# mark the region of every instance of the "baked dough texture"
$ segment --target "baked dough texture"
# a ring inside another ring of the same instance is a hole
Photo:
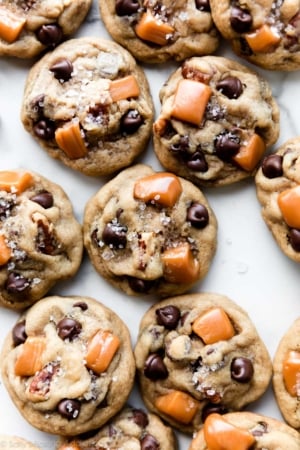
[[[15,436],[11,436],[3,434],[1,434],[0,437],[0,448],[4,450],[10,450],[14,449],[25,450],[41,450],[40,448],[36,446],[32,443],[22,438]]]

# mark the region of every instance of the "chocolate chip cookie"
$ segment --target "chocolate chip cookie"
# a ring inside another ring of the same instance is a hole
[[[281,339],[275,354],[273,366],[274,370],[273,380],[273,384],[276,400],[285,420],[293,427],[299,430],[300,428],[300,407],[299,403],[300,391],[300,318],[299,316],[289,328]]]
[[[161,110],[154,124],[154,150],[160,162],[166,169],[192,181],[199,186],[224,186],[252,176],[267,148],[277,140],[279,133],[279,109],[268,82],[254,72],[242,65],[226,58],[214,56],[204,56],[189,59],[173,72],[160,91]]]
[[[21,449],[22,450],[39,450],[41,449],[30,442],[22,438],[14,436],[2,435],[1,433],[0,438],[0,448],[3,450]]]
[[[222,295],[211,293],[197,293],[167,299],[154,305],[146,312],[141,321],[135,351],[136,365],[141,392],[144,401],[149,410],[159,415],[167,422],[184,432],[190,433],[201,427],[207,416],[213,412],[221,414],[241,409],[261,396],[267,388],[272,374],[272,365],[269,354],[256,329],[246,312],[231,300]]]
[[[67,1],[59,0],[2,0],[0,7],[0,55],[7,55],[22,58],[31,58],[41,53],[42,51],[52,49],[76,32],[84,20],[92,4],[92,0],[71,0]]]
[[[279,420],[259,414],[248,412],[236,412],[223,415],[212,413],[205,422],[203,429],[194,436],[189,448],[189,450],[203,450],[214,449],[231,450],[235,448],[257,450],[265,449],[274,450],[285,448],[289,450],[296,450],[300,448],[300,441],[299,434],[295,430]]]
[[[164,62],[170,59],[180,61],[195,55],[206,55],[211,54],[219,47],[219,35],[213,22],[210,10],[210,4],[208,0],[189,0],[183,2],[179,0],[172,1],[168,0],[159,1],[129,0],[98,0],[102,19],[113,39],[126,48],[140,61],[155,63]]]
[[[163,296],[185,292],[206,275],[215,252],[216,246],[217,220],[203,193],[191,183],[171,173],[154,171],[150,166],[139,164],[123,171],[99,190],[87,203],[84,215],[84,245],[96,270],[113,285],[131,295],[152,294]]]
[[[27,307],[44,296],[57,282],[71,277],[76,274],[82,260],[83,242],[82,229],[74,215],[72,204],[63,189],[58,185],[39,174],[26,170],[0,171],[0,305],[16,310]]]
[[[131,164],[136,157],[146,148],[152,129],[153,105],[146,76],[129,52],[114,42],[100,38],[84,37],[67,41],[45,56],[30,69],[26,83],[21,114],[22,121],[25,128],[49,154],[71,168],[90,176],[108,175]]]
[[[123,407],[131,390],[134,379],[135,367],[129,332],[125,324],[113,311],[94,299],[86,297],[72,296],[67,297],[51,296],[41,300],[26,311],[19,319],[5,340],[1,354],[2,378],[12,400],[23,416],[30,424],[43,431],[64,436],[76,435],[102,426]]]
[[[278,2],[270,0],[250,1],[245,2],[234,0],[210,0],[211,10],[213,19],[222,36],[231,43],[233,51],[239,56],[265,69],[289,71],[300,69],[300,10],[298,0],[281,0]]]
[[[300,263],[300,218],[299,214],[300,206],[300,136],[287,141],[275,152],[269,155],[264,159],[255,179],[256,185],[257,196],[262,208],[261,212],[264,220],[283,253],[291,259]]]
[[[94,434],[87,436],[79,436],[67,439],[61,439],[58,444],[57,450],[78,450],[101,449],[155,450],[177,450],[177,443],[172,429],[164,424],[156,415],[149,413],[141,409],[130,407],[126,407],[105,426]]]

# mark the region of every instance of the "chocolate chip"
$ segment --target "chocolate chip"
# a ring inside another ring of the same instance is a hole
[[[80,302],[80,301],[75,303],[74,302],[73,307],[79,307],[82,311],[86,311],[88,309],[88,305],[84,302]]]
[[[141,293],[145,293],[149,292],[151,288],[153,288],[156,283],[156,281],[154,280],[145,280],[134,277],[128,277],[128,281],[129,285],[134,292]]]
[[[73,319],[65,317],[57,323],[57,332],[60,338],[64,340],[67,339],[72,340],[79,335],[82,329],[82,325],[77,321]]]
[[[134,423],[138,425],[139,427],[144,428],[149,424],[148,416],[147,415],[143,410],[139,409],[133,409],[132,414],[133,412],[132,420],[133,418]]]
[[[299,229],[291,228],[289,234],[289,241],[294,251],[299,252],[300,252],[300,231]]]
[[[180,318],[180,311],[177,307],[172,305],[169,305],[164,307],[156,309],[155,313],[156,313],[157,322],[159,325],[163,325],[167,329],[171,330],[176,328]]]
[[[206,227],[209,221],[209,216],[207,208],[203,205],[199,203],[194,203],[188,208],[187,213],[187,221],[189,221],[194,228],[201,229],[205,227]]]
[[[230,20],[231,28],[238,33],[243,33],[247,32],[251,29],[252,25],[252,17],[249,11],[245,9],[243,9],[237,6],[235,6],[231,8]]]
[[[281,155],[271,154],[273,155],[269,155],[263,159],[262,166],[262,171],[265,177],[272,179],[272,178],[276,178],[282,176],[283,172],[282,165],[283,161],[283,157]]]
[[[126,247],[127,239],[127,227],[122,225],[116,221],[114,222],[107,223],[103,231],[102,236],[103,242],[107,245],[113,248],[119,249],[120,248],[124,248]]]
[[[243,90],[243,87],[241,82],[239,78],[233,76],[229,76],[219,81],[216,85],[216,89],[222,93],[224,95],[230,99],[237,99],[241,94]]]
[[[140,114],[137,110],[129,110],[122,116],[120,125],[121,129],[122,132],[128,134],[132,134],[136,132],[143,123],[143,120]]]
[[[184,157],[187,152],[188,152],[189,148],[189,137],[187,136],[180,136],[177,142],[173,142],[173,143],[170,147],[170,151],[176,154],[183,154]]]
[[[47,141],[53,139],[55,136],[55,123],[52,121],[44,118],[35,123],[33,127],[33,130],[36,136],[39,138]]]
[[[211,10],[209,0],[195,0],[195,4],[197,9],[201,11],[209,12]]]
[[[160,446],[156,439],[152,435],[148,434],[146,434],[141,440],[141,450],[159,450]]]
[[[57,406],[57,410],[61,416],[69,420],[71,420],[76,419],[79,415],[81,407],[81,402],[75,399],[62,399]]]
[[[29,280],[27,279],[23,276],[19,274],[15,273],[10,273],[6,281],[5,287],[8,292],[9,293],[14,295],[24,293],[30,286]]]
[[[36,246],[39,251],[44,254],[51,255],[55,253],[57,246],[56,240],[55,239],[48,225],[41,220],[37,220],[37,227]]]
[[[254,372],[253,364],[252,363],[250,359],[243,357],[237,357],[232,360],[230,368],[231,374],[232,379],[233,379],[238,382],[243,383],[247,383],[252,379]]]
[[[27,335],[25,329],[25,320],[22,320],[15,325],[12,330],[12,337],[14,345],[17,346],[25,342],[27,338]]]
[[[43,25],[37,30],[36,35],[38,40],[43,44],[48,47],[54,47],[60,43],[62,41],[63,37],[63,33],[61,28],[58,24],[52,23],[54,24],[45,24]]]
[[[230,161],[231,158],[238,153],[240,146],[240,141],[238,136],[237,136],[233,133],[229,131],[226,131],[216,136],[214,144],[216,153],[219,158],[224,161]]]
[[[209,415],[214,413],[221,414],[225,414],[229,411],[225,407],[219,404],[209,403],[208,403],[203,407],[201,418],[202,422],[204,422]]]
[[[155,353],[151,353],[147,358],[145,362],[144,369],[144,374],[145,376],[153,381],[164,379],[168,377],[168,371],[164,363],[162,358],[159,354]]]
[[[49,69],[53,73],[55,78],[60,81],[68,81],[71,77],[73,70],[73,66],[70,60],[69,60],[65,58],[58,61],[52,65]]]
[[[200,172],[206,172],[208,169],[208,165],[203,152],[201,150],[197,150],[196,152],[191,155],[189,155],[187,159],[185,161],[186,165],[190,170]]]
[[[45,209],[51,208],[53,205],[53,195],[49,192],[44,190],[31,197],[30,200],[36,203],[37,203]]]
[[[140,6],[138,0],[116,0],[116,6],[115,4],[116,14],[119,16],[133,15],[137,12]]]

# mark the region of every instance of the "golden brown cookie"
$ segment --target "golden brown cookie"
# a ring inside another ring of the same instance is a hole
[[[1,450],[11,450],[15,449],[26,450],[39,450],[41,449],[32,443],[22,438],[14,436],[12,436],[1,434],[0,437],[0,446]]]

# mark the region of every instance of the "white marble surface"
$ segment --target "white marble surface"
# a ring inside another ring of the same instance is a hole
[[[231,187],[215,190],[207,190],[206,194],[216,214],[219,224],[217,252],[210,270],[204,281],[195,287],[195,291],[209,291],[225,294],[244,308],[248,312],[273,357],[279,340],[300,312],[299,283],[299,266],[281,253],[262,220],[253,182],[247,181]],[[19,118],[23,89],[27,74],[32,62],[6,58],[1,58],[0,63],[0,169],[9,169],[22,167],[34,170],[60,184],[71,198],[78,220],[82,221],[84,207],[87,200],[103,184],[104,180],[88,178],[67,168],[47,155],[24,130]],[[113,289],[96,274],[86,257],[77,275],[72,281],[59,284],[50,292],[62,295],[72,294],[93,296],[115,310],[130,327],[133,345],[136,339],[139,320],[152,301],[129,297]],[[300,131],[299,101],[296,96],[300,94],[299,73],[278,73],[263,71],[251,66],[264,76],[270,83],[281,110],[281,133],[275,148]],[[21,416],[12,403],[2,383],[0,389],[0,433],[16,434],[34,442],[43,450],[54,449],[55,437],[40,432],[29,425]],[[150,83],[157,112],[159,109],[158,91],[175,65],[145,67]],[[96,0],[86,22],[76,36],[86,35],[108,37],[99,17]],[[281,419],[271,388],[262,399],[248,409]],[[0,314],[0,344],[18,317],[17,313],[1,309]],[[140,160],[152,165],[156,169],[162,169],[154,156],[151,145]],[[178,433],[179,450],[187,450],[191,437]],[[236,59],[228,46],[224,45],[217,53]],[[135,388],[130,399],[135,406],[143,405]]]

